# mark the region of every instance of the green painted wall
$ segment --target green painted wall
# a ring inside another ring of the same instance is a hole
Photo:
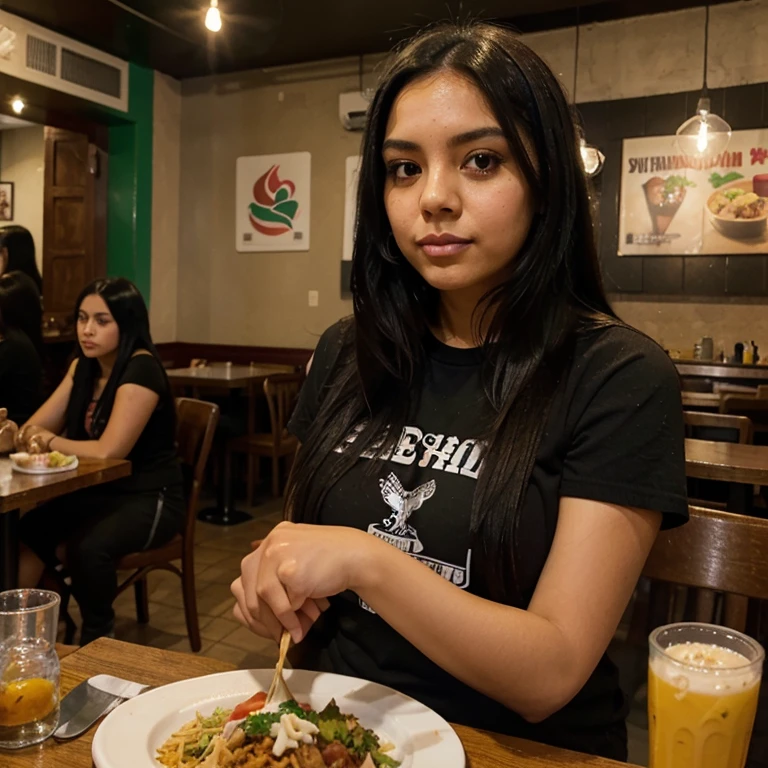
[[[154,71],[131,63],[129,73],[129,108],[127,114],[109,110],[109,155],[107,249],[107,269],[109,275],[126,277],[136,283],[148,305],[150,299],[151,255],[152,169]]]

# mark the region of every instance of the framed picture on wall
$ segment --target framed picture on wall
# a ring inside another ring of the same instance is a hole
[[[0,223],[12,221],[14,216],[14,183],[0,181]]]
[[[620,211],[619,256],[768,254],[768,129],[733,131],[726,150],[715,156],[700,158],[684,156],[679,149],[675,135],[623,139]]]
[[[311,156],[309,152],[239,157],[236,163],[236,251],[243,252],[309,251],[310,246],[310,192]]]

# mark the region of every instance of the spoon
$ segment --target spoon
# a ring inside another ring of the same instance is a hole
[[[284,679],[282,673],[287,653],[291,643],[291,636],[287,630],[283,630],[281,637],[279,648],[279,655],[272,681],[268,691],[264,706],[269,705],[278,693],[279,688],[283,695],[283,700],[295,700]]]

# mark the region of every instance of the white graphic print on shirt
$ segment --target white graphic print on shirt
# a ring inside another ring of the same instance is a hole
[[[437,491],[437,482],[433,479],[408,492],[394,472],[390,472],[387,477],[378,480],[383,500],[390,508],[391,514],[381,522],[373,523],[368,526],[367,532],[382,539],[418,560],[447,580],[462,589],[468,588],[470,579],[471,549],[467,549],[465,565],[458,565],[426,556],[415,525],[410,519]],[[375,446],[361,453],[361,458],[382,460],[404,465],[412,465],[419,457],[418,466],[465,477],[476,481],[482,465],[483,442],[476,439],[463,440],[455,436],[425,432],[414,426],[405,426],[397,444],[391,451],[384,454]],[[354,443],[365,425],[360,425],[336,448],[336,452],[344,452]],[[360,604],[364,609],[373,612],[361,599]]]
[[[408,524],[408,520],[414,511],[418,510],[422,506],[423,502],[434,495],[436,488],[436,482],[432,480],[418,487],[413,491],[406,491],[397,476],[392,471],[387,478],[379,480],[382,497],[392,510],[392,515],[380,523],[371,524],[368,528],[368,532],[379,537],[407,553],[419,553],[423,550],[423,546],[414,527]]]

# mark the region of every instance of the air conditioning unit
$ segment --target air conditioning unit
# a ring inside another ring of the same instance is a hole
[[[346,131],[360,131],[364,129],[366,121],[366,116],[369,105],[369,99],[362,93],[358,91],[341,93],[339,97],[339,114],[341,122]]]
[[[125,61],[50,31],[16,16],[0,10],[0,39],[3,43],[0,59],[0,75],[4,74],[34,83],[124,112],[128,112],[128,88],[129,64]]]

